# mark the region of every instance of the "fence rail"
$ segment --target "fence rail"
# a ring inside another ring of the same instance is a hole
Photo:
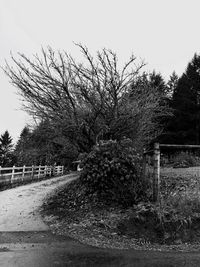
[[[27,181],[37,180],[42,178],[54,176],[63,175],[64,170],[64,166],[46,166],[48,165],[43,166],[39,165],[40,166],[24,166],[26,165],[18,167],[18,166],[9,167],[5,167],[5,168],[0,166],[0,185],[6,185]]]

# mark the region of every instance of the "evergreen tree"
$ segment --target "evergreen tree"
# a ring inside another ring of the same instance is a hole
[[[17,164],[21,166],[24,165],[53,165],[54,163],[67,166],[74,160],[78,157],[78,152],[74,146],[69,142],[67,138],[62,135],[61,134],[54,125],[47,120],[43,120],[32,131],[27,127],[24,128],[21,133],[14,152],[15,156],[16,156]]]
[[[166,95],[165,100],[168,104],[168,105],[171,110],[172,114],[170,114],[170,116],[165,117],[163,121],[164,129],[162,133],[158,138],[157,141],[161,143],[176,143],[176,136],[175,132],[176,128],[172,126],[175,125],[175,121],[174,123],[176,117],[171,115],[174,115],[173,104],[173,95],[177,87],[179,79],[178,75],[174,71],[171,75],[166,85]]]
[[[32,155],[33,150],[32,152],[30,148],[30,141],[31,133],[30,129],[26,126],[22,131],[20,135],[19,140],[18,140],[14,151],[14,155],[15,155],[17,160],[17,164],[20,166],[25,165],[29,165],[30,161],[32,164],[32,159],[34,156],[34,152]],[[27,152],[29,152],[30,150],[30,153]]]
[[[185,72],[178,80],[177,85],[174,86],[174,91],[172,97],[172,101],[171,105],[174,110],[174,117],[170,122],[168,128],[168,134],[167,141],[171,143],[190,144],[200,144],[200,57],[196,53],[193,58],[187,67]]]
[[[136,127],[134,128],[134,132],[132,135],[133,138],[138,144],[141,137],[142,139],[142,132],[137,131],[138,129],[142,129],[147,139],[150,132],[152,128],[157,128],[157,132],[153,137],[153,134],[150,134],[150,138],[146,140],[148,145],[153,142],[158,141],[163,131],[163,127],[166,123],[166,119],[172,115],[171,109],[169,107],[168,89],[164,79],[160,73],[153,72],[151,73],[145,73],[145,71],[141,77],[137,77],[136,81],[132,84],[132,89],[134,92],[134,94],[129,96],[134,99],[136,93],[140,94],[142,97],[140,101],[137,101],[136,105],[141,104],[141,113],[140,118],[137,114],[138,118],[138,128]],[[149,125],[148,116],[145,114],[150,114],[151,111],[156,109],[150,106],[144,109],[146,99],[150,98],[151,100],[153,94],[154,100],[156,97],[158,101],[152,102],[151,105],[158,105],[160,110],[160,111],[164,110],[165,112],[160,112],[157,117],[154,117],[153,123],[152,127],[149,127],[145,133],[144,129],[148,123]],[[137,135],[140,137],[136,139]],[[136,136],[133,134],[136,132]]]
[[[12,165],[13,161],[13,157],[12,150],[13,146],[12,142],[12,138],[7,130],[0,136],[0,166],[5,167]]]
[[[143,74],[136,79],[132,84],[132,88],[138,90],[136,89],[142,85],[144,86],[148,85],[150,87],[148,88],[156,89],[156,92],[158,92],[164,97],[165,97],[168,89],[163,77],[162,76],[160,73],[156,73],[154,69],[154,71],[149,73],[143,72]]]
[[[48,120],[44,120],[34,129],[31,135],[31,140],[30,138],[32,148],[36,150],[37,152],[37,164],[46,165],[52,165],[56,163],[58,165],[66,165],[64,166],[70,165],[71,161],[75,160],[78,156],[78,152],[76,148],[70,143],[68,138],[66,137],[57,129],[55,124]]]
[[[164,96],[166,96],[167,92],[167,87],[165,82],[161,74],[160,73],[156,73],[154,70],[153,72],[149,74],[149,79],[150,87],[157,88],[158,91]]]
[[[168,82],[167,83],[167,91],[169,98],[171,98],[173,94],[174,90],[175,91],[178,84],[179,77],[178,76],[175,71],[171,74],[171,75]]]

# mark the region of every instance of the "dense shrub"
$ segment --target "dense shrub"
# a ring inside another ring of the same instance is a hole
[[[83,162],[84,169],[80,177],[81,182],[87,187],[88,193],[97,195],[103,200],[116,202],[125,206],[131,205],[145,198],[145,187],[141,178],[141,158],[131,146],[131,141],[125,140],[120,142],[110,141],[106,142],[94,147],[95,148],[91,151]]]

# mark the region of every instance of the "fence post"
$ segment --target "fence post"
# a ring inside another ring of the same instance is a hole
[[[52,175],[52,168],[54,167],[50,166],[49,169],[50,167],[50,178]]]
[[[53,176],[56,176],[57,174],[57,166],[53,166]]]
[[[15,166],[13,166],[12,169],[11,183],[12,185],[13,181],[15,170]]]
[[[32,179],[34,179],[34,165],[32,165]]]
[[[47,175],[47,165],[45,165],[44,174],[45,178]]]
[[[38,180],[40,177],[41,165],[39,165],[38,174]]]
[[[62,176],[64,172],[64,166],[62,166]]]
[[[147,176],[146,163],[146,151],[145,148],[143,152],[142,167],[142,173],[143,177],[142,177],[144,182],[145,182],[147,177],[145,176]]]
[[[23,181],[24,180],[25,172],[25,164],[23,167],[22,180]]]
[[[57,174],[58,168],[55,164],[53,167],[53,176],[56,176]]]
[[[154,146],[154,164],[153,181],[153,200],[154,202],[158,202],[160,199],[160,150],[159,143],[155,143]]]

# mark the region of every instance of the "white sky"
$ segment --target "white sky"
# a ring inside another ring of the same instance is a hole
[[[28,55],[39,53],[41,46],[45,47],[49,45],[54,49],[58,49],[65,50],[76,58],[80,55],[79,50],[74,46],[73,42],[81,43],[87,46],[92,53],[104,47],[109,48],[116,52],[121,60],[126,61],[132,52],[136,57],[144,59],[147,64],[147,70],[155,70],[159,72],[167,79],[174,69],[180,76],[191,59],[195,52],[200,53],[200,1],[190,0],[78,0],[0,0],[0,65],[4,65],[4,59],[10,59],[10,50],[14,54],[18,51]],[[7,129],[16,141],[22,129],[29,120],[25,112],[21,111],[19,98],[16,94],[16,89],[11,85],[4,73],[0,69],[0,135]]]

